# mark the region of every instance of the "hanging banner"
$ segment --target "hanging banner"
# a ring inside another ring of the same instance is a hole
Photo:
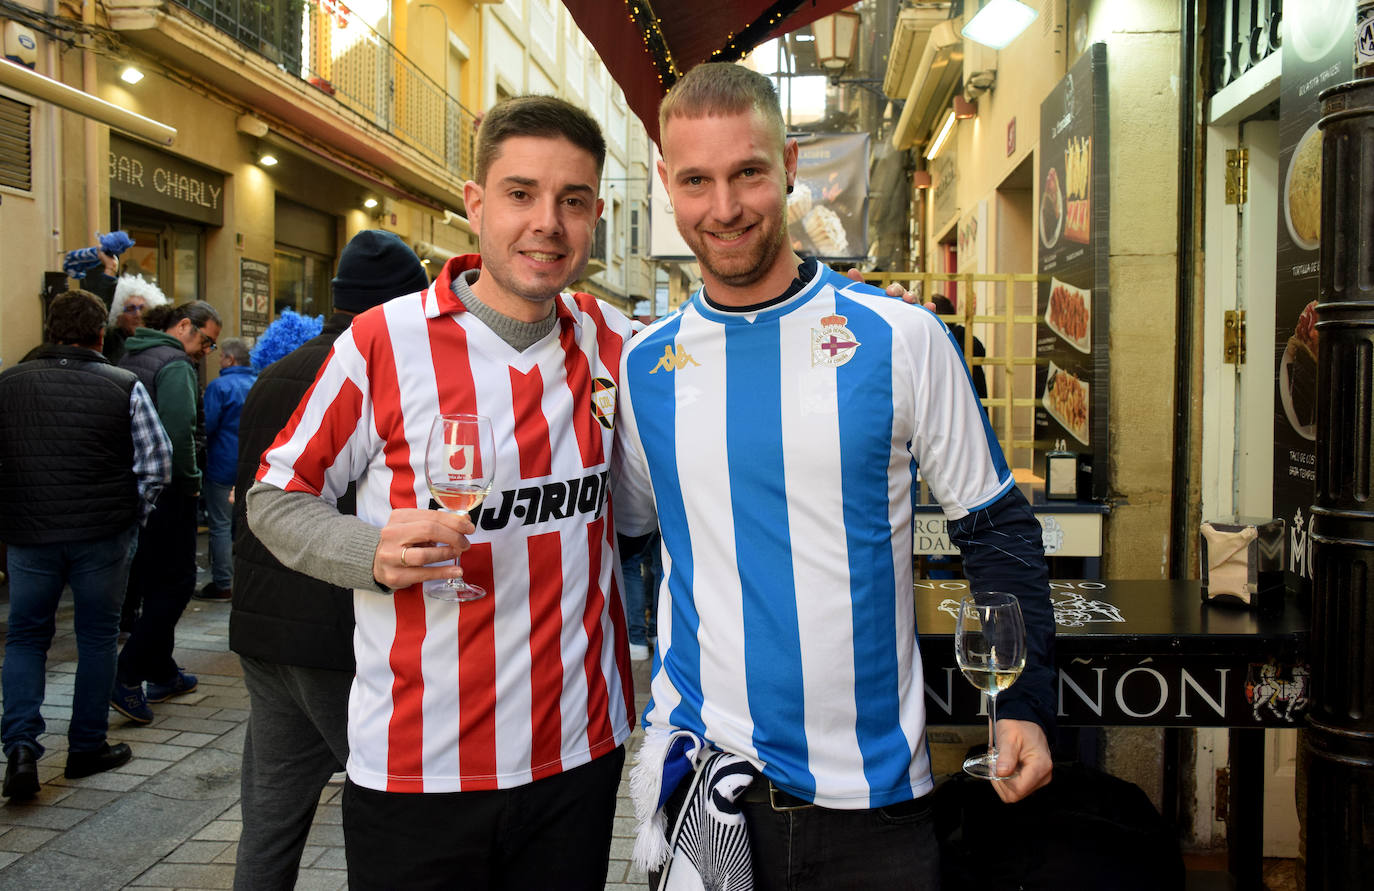
[[[1035,466],[1038,475],[1045,476],[1045,452],[1058,449],[1090,456],[1093,473],[1090,491],[1078,493],[1098,500],[1107,496],[1108,414],[1108,223],[1109,203],[1106,45],[1100,42],[1089,47],[1042,104],[1037,228],[1039,244],[1038,271],[1049,278],[1038,285],[1037,357],[1044,360],[1036,369]]]
[[[793,134],[799,144],[798,169],[795,186],[787,201],[788,233],[793,249],[803,256],[810,255],[826,260],[860,260],[868,256],[869,167],[870,143],[869,134]],[[668,194],[655,170],[651,177],[650,230],[650,256],[656,259],[694,260],[690,250],[677,231]]]
[[[1323,89],[1351,79],[1353,71],[1352,46],[1355,0],[1312,0],[1285,7],[1279,122],[1280,219],[1277,230],[1275,301],[1276,310],[1273,484],[1274,516],[1286,521],[1289,537],[1285,583],[1289,591],[1305,592],[1311,584],[1310,509],[1315,497],[1317,362],[1316,302],[1318,294],[1321,197],[1321,132],[1316,125],[1322,113],[1318,95]]]

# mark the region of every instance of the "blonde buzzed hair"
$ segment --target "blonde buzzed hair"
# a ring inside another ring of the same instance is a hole
[[[758,111],[777,133],[780,145],[785,142],[786,130],[776,91],[771,80],[763,75],[737,63],[700,63],[677,81],[662,101],[659,110],[659,129],[661,135],[671,117],[681,117],[691,119],[711,116],[741,114],[752,109]]]

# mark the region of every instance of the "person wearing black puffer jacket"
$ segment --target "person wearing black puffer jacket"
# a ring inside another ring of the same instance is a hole
[[[380,230],[362,230],[344,247],[332,285],[335,312],[319,335],[262,370],[247,396],[239,421],[239,450],[234,497],[237,533],[234,544],[234,587],[230,623],[230,648],[239,654],[250,699],[250,717],[243,752],[241,777],[243,830],[238,845],[235,889],[289,889],[294,886],[301,856],[321,791],[333,773],[343,770],[347,757],[347,702],[354,671],[352,592],[283,567],[254,535],[245,519],[246,492],[253,484],[260,457],[292,415],[330,353],[334,341],[350,326],[354,315],[390,299],[428,287],[428,278],[418,258],[396,235]],[[341,512],[354,512],[352,485],[336,505]]]
[[[119,612],[132,542],[171,475],[172,449],[149,395],[134,373],[113,367],[100,353],[106,309],[97,296],[84,291],[70,291],[53,300],[48,319],[49,342],[35,351],[34,357],[0,373],[0,540],[8,544],[9,594],[8,627],[3,669],[3,717],[0,728],[7,764],[2,793],[13,801],[31,798],[40,790],[37,762],[43,751],[44,669],[62,589],[69,584],[73,593],[78,660],[69,727],[65,777],[78,778],[118,767],[131,758],[129,745],[107,743],[108,703],[114,681]]]

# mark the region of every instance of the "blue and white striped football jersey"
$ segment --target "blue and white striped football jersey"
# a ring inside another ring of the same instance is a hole
[[[628,534],[646,531],[656,507],[664,554],[656,662],[645,724],[652,728],[692,730],[718,748],[750,759],[782,789],[826,807],[855,809],[883,806],[924,794],[932,787],[925,735],[924,695],[912,596],[912,519],[918,466],[951,520],[997,501],[1014,483],[953,340],[935,315],[809,262],[809,277],[790,299],[754,312],[721,312],[701,294],[633,340],[623,358],[619,410],[623,467],[615,501],[618,529]],[[633,496],[651,489],[653,505]]]

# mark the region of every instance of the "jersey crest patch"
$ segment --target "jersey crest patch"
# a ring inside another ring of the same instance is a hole
[[[605,428],[609,430],[614,428],[614,420],[617,390],[614,382],[606,378],[597,377],[592,379],[592,411],[598,422]]]
[[[829,315],[820,319],[821,328],[811,328],[811,358],[813,367],[838,367],[848,362],[853,356],[860,344],[852,333],[846,328],[847,318],[839,315]]]

